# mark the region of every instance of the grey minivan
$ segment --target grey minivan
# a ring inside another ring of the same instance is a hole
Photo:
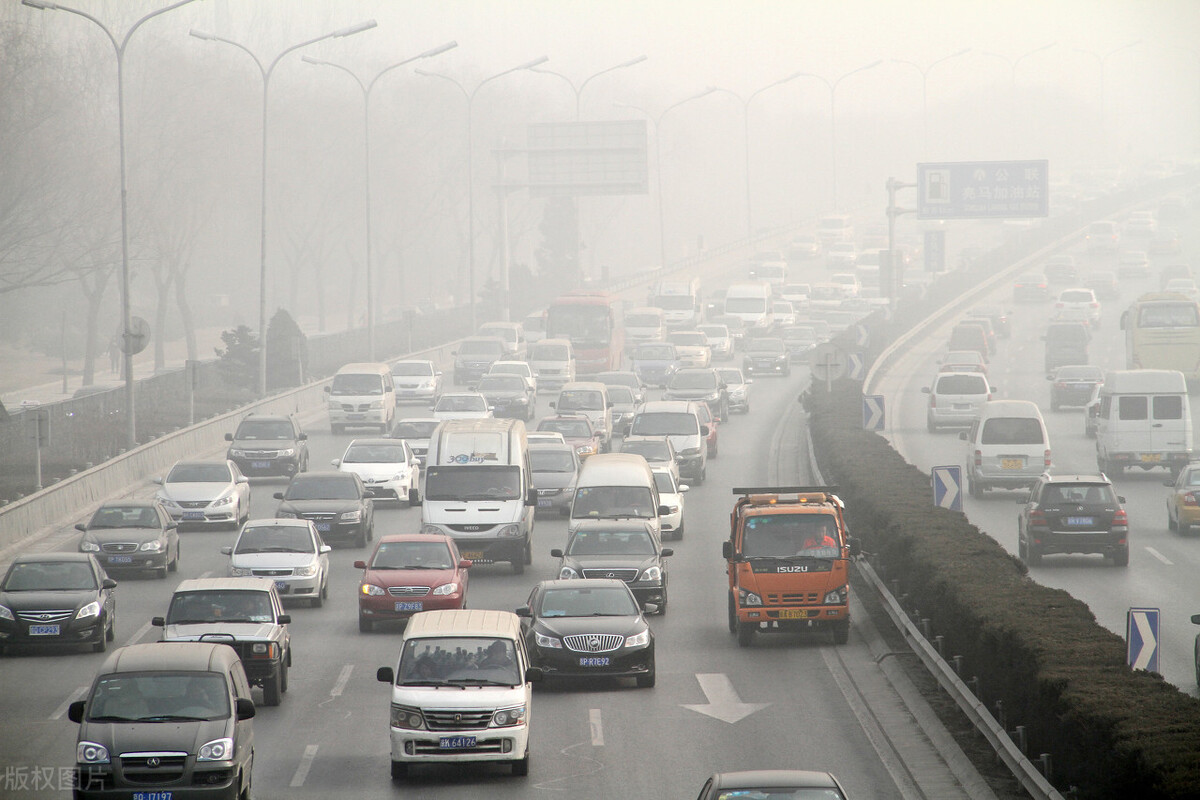
[[[1050,323],[1043,338],[1045,345],[1045,371],[1049,374],[1058,367],[1069,365],[1082,365],[1088,363],[1088,347],[1091,337],[1090,330],[1086,324],[1078,322]]]

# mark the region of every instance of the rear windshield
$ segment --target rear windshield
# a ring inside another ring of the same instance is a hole
[[[1148,416],[1148,411],[1152,409],[1154,420],[1175,420],[1183,418],[1183,395],[1160,395],[1156,396],[1134,395],[1125,395],[1118,398],[1118,418],[1122,420],[1146,420]]]
[[[699,424],[697,416],[690,412],[646,412],[636,415],[632,424],[630,433],[634,435],[647,436],[682,435],[697,435],[699,431]]]
[[[502,342],[490,340],[468,340],[460,343],[458,351],[459,355],[498,355],[503,353],[504,346]]]
[[[1044,444],[1044,435],[1038,420],[1034,418],[1018,417],[998,417],[985,420],[980,440],[982,444],[993,445],[1029,445]]]
[[[1053,326],[1048,329],[1047,338],[1047,342],[1052,344],[1056,343],[1060,344],[1064,343],[1069,344],[1085,344],[1088,340],[1088,332],[1082,325],[1067,325],[1065,326]]]
[[[537,344],[530,350],[529,361],[568,361],[569,351],[567,346],[558,344]]]
[[[627,327],[659,327],[662,323],[661,316],[653,314],[630,314],[625,317],[625,323]]]
[[[987,394],[988,390],[986,383],[982,377],[975,375],[950,375],[939,378],[936,387],[936,393],[948,395],[974,395]]]
[[[394,376],[431,376],[435,373],[432,364],[425,362],[403,362],[392,365],[391,371]]]
[[[1099,504],[1111,505],[1116,503],[1116,496],[1110,484],[1071,483],[1069,484],[1049,484],[1043,490],[1040,502],[1044,504],[1072,503]]]

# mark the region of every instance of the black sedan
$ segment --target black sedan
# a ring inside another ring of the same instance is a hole
[[[116,582],[108,578],[96,558],[88,553],[68,553],[21,554],[14,559],[0,586],[0,653],[17,645],[47,645],[90,646],[95,652],[103,652],[114,638],[116,606]]]
[[[163,506],[156,501],[122,501],[102,504],[87,524],[78,524],[74,527],[84,533],[79,545],[80,552],[93,554],[105,570],[153,570],[158,578],[166,578],[168,571],[173,572],[178,568],[180,548],[177,526]]]
[[[773,374],[786,376],[790,374],[790,358],[788,350],[783,340],[777,337],[752,337],[744,340],[743,372],[747,375],[766,375]]]
[[[534,417],[536,409],[536,393],[532,386],[523,377],[513,374],[488,374],[481,378],[475,389],[486,398],[495,418],[513,418],[529,421]]]
[[[644,519],[585,519],[571,529],[565,550],[553,549],[550,555],[560,559],[559,578],[618,579],[625,581],[640,604],[654,604],[658,613],[665,614],[668,601],[668,577],[665,559],[673,554],[673,550],[662,547],[657,531]]]
[[[845,800],[848,796],[836,777],[826,772],[787,769],[783,770],[760,770],[719,773],[711,775],[696,800],[723,800],[736,797],[741,798],[757,797],[764,798],[819,798],[823,800]]]
[[[285,492],[276,492],[273,497],[282,501],[274,516],[278,518],[312,519],[323,541],[350,540],[358,547],[364,547],[373,537],[373,503],[359,475],[349,472],[324,471],[299,474],[292,478]]]
[[[1086,406],[1092,398],[1096,387],[1104,382],[1104,371],[1097,365],[1068,365],[1059,367],[1046,378],[1051,382],[1051,410],[1056,411],[1065,406]]]
[[[535,586],[526,605],[516,609],[534,666],[540,667],[547,678],[634,677],[638,687],[652,687],[655,683],[654,639],[637,601],[626,584],[618,579],[545,580]]]

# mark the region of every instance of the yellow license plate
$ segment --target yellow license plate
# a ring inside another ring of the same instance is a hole
[[[1006,470],[1021,469],[1024,467],[1024,459],[1014,458],[1001,459],[1001,467]]]
[[[480,559],[484,556],[482,551],[462,551],[461,556],[465,559]]]
[[[1155,463],[1161,461],[1161,454],[1155,453],[1151,453],[1147,454],[1141,454],[1141,461],[1144,463]]]
[[[809,611],[802,609],[784,609],[779,611],[778,617],[782,619],[806,619],[809,615]]]

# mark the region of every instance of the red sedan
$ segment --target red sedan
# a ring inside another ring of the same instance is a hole
[[[420,611],[464,608],[468,585],[468,569],[473,562],[462,558],[453,539],[445,536],[425,534],[395,534],[382,537],[369,561],[354,561],[354,568],[363,570],[358,594],[359,630],[365,632],[371,631],[375,623],[398,620],[403,621]]]

